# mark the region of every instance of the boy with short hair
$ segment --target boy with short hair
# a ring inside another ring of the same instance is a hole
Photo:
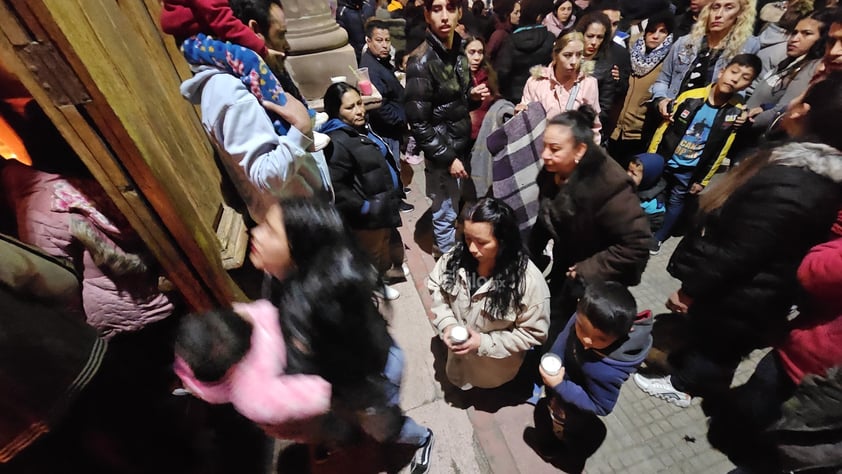
[[[738,118],[743,110],[743,100],[739,93],[749,87],[762,70],[761,60],[755,54],[739,54],[733,58],[719,74],[715,82],[707,87],[692,89],[681,94],[672,105],[672,116],[659,127],[651,141],[648,152],[660,155],[666,162],[664,177],[667,183],[666,196],[666,211],[663,224],[654,235],[650,254],[655,255],[659,252],[661,243],[667,239],[681,216],[688,193],[696,195],[703,190],[717,170],[732,144],[738,124]]]
[[[625,286],[616,282],[588,282],[583,296],[579,301],[576,312],[556,339],[549,352],[559,357],[562,362],[562,369],[555,375],[549,374],[541,367],[539,371],[550,395],[549,405],[554,434],[562,441],[571,440],[571,435],[565,431],[566,420],[588,414],[603,416],[610,413],[617,402],[622,385],[643,361],[652,345],[651,331],[653,318],[648,310],[638,317],[634,298]]]
[[[653,234],[662,226],[665,212],[664,198],[663,194],[666,187],[666,183],[662,176],[665,164],[663,158],[659,155],[651,153],[641,153],[631,158],[627,168],[627,173],[633,180],[640,203],[650,225],[650,230]]]

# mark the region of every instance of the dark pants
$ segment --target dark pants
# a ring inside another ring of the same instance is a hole
[[[647,141],[642,140],[609,140],[607,143],[607,150],[610,156],[621,165],[624,170],[627,169],[629,163],[634,156],[645,152],[648,144]]]
[[[665,205],[666,209],[662,226],[655,234],[654,236],[657,241],[662,242],[669,238],[675,225],[678,223],[683,213],[687,197],[689,192],[693,170],[677,172],[668,167],[665,168],[663,176],[667,184]]]

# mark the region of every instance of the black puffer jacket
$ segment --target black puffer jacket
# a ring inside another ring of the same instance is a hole
[[[497,56],[494,63],[494,69],[500,79],[500,90],[504,97],[515,104],[521,101],[524,87],[530,76],[530,67],[537,65],[547,66],[552,58],[552,51],[555,38],[544,25],[534,25],[523,29],[517,29],[505,39]]]
[[[592,76],[596,78],[598,83],[600,110],[600,119],[603,129],[602,137],[610,137],[615,125],[629,86],[629,78],[631,74],[630,54],[627,49],[607,38],[605,41],[612,41],[607,50],[597,58]],[[612,72],[614,65],[619,69],[619,79],[614,79]]]
[[[397,177],[397,167],[391,152],[384,157],[379,148],[370,138],[348,126],[326,132],[332,140],[325,151],[332,183],[334,187],[336,205],[350,227],[357,229],[369,229],[390,228],[400,226],[399,205],[401,201],[400,183],[395,187],[390,166]]]
[[[733,192],[718,211],[705,217],[698,231],[690,234],[679,244],[668,265],[668,273],[682,281],[682,291],[694,299],[688,313],[693,321],[721,335],[712,343],[742,355],[755,348],[773,344],[785,333],[788,314],[798,288],[796,273],[798,266],[810,248],[826,240],[842,203],[842,153],[829,146],[803,143],[791,143],[773,150],[769,163]]]
[[[452,49],[446,50],[440,40],[428,31],[426,35],[426,41],[414,51],[408,61],[405,111],[411,131],[417,143],[421,147],[428,162],[437,167],[448,168],[457,157],[464,163],[469,163],[471,122],[469,114],[469,100],[470,74],[466,58],[461,50],[461,38],[455,35]]]

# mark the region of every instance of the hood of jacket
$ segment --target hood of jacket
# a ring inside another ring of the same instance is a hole
[[[779,147],[773,150],[770,159],[770,164],[803,168],[825,177],[837,183],[842,183],[842,152],[831,146],[822,143],[804,142],[794,142]]]
[[[509,38],[515,51],[515,54],[534,54],[542,48],[549,39],[546,26],[540,24],[519,28],[513,31]]]
[[[205,85],[210,78],[218,74],[227,74],[220,69],[208,66],[194,66],[190,68],[194,71],[194,76],[186,80],[181,84],[180,89],[181,95],[194,104],[200,104],[202,91]]]
[[[647,310],[638,315],[635,320],[631,330],[627,337],[623,339],[619,346],[608,353],[607,358],[616,364],[625,365],[635,365],[641,362],[647,355],[652,345],[651,331],[654,323],[654,317],[651,311]]]
[[[341,120],[337,118],[332,118],[327,121],[320,127],[318,131],[324,134],[328,134],[333,131],[343,128],[353,130],[353,127],[352,127]]]
[[[783,28],[774,23],[770,23],[767,27],[762,30],[758,36],[758,40],[760,41],[761,49],[784,42],[788,41],[788,32]]]
[[[663,157],[657,154],[651,153],[643,153],[635,157],[639,160],[643,167],[642,178],[638,189],[647,189],[654,185],[661,178],[665,164]]]

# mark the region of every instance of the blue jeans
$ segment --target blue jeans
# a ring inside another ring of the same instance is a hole
[[[367,410],[359,416],[360,424],[363,430],[376,440],[380,442],[391,442],[413,446],[422,446],[428,439],[429,433],[427,428],[416,423],[412,418],[402,415],[402,423],[399,433],[393,439],[389,439],[389,427],[393,425],[395,410],[399,405],[399,395],[404,363],[404,356],[402,350],[397,346],[393,344],[390,349],[386,364],[383,372],[387,379],[384,389],[389,409],[383,410]]]
[[[654,234],[654,238],[659,242],[663,242],[670,237],[673,228],[680,218],[683,212],[686,199],[689,192],[693,170],[677,173],[667,166],[664,171],[664,178],[667,184],[665,204],[666,210],[661,228]]]
[[[439,250],[443,254],[449,251],[455,244],[457,212],[460,196],[459,181],[451,176],[448,168],[434,168],[429,163],[426,168],[427,190],[427,196],[432,200],[431,209],[434,240]]]
[[[401,154],[400,149],[400,140],[383,136],[381,136],[386,145],[393,156],[397,166],[397,169],[400,173],[401,167],[401,162],[400,158]]]

